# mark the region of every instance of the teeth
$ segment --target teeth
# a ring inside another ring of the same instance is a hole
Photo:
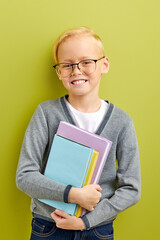
[[[78,81],[73,81],[72,84],[76,84],[76,85],[85,83],[85,80],[80,80]]]

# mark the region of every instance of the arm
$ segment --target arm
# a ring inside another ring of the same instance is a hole
[[[86,228],[93,227],[107,220],[113,219],[119,213],[123,211],[138,202],[140,198],[140,187],[141,183],[140,177],[140,173],[139,154],[137,141],[135,132],[134,127],[132,121],[130,121],[123,132],[119,137],[117,145],[117,155],[118,165],[117,176],[119,181],[118,184],[117,189],[112,197],[108,199],[104,199],[98,203],[94,210],[95,211],[90,212],[84,216],[82,218],[85,224]]]
[[[21,151],[19,162],[17,170],[16,179],[17,187],[28,195],[33,198],[46,198],[59,201],[64,201],[64,196],[66,185],[54,182],[46,177],[41,173],[42,161],[45,150],[48,143],[48,128],[46,120],[42,109],[40,105],[39,105],[36,110],[29,124],[25,134],[24,139],[22,146]]]
[[[53,181],[49,179],[42,174],[41,173],[42,161],[44,154],[46,148],[48,143],[48,128],[45,116],[42,109],[40,105],[39,105],[36,110],[29,124],[25,134],[20,156],[20,158],[17,170],[16,179],[17,187],[28,195],[33,198],[45,198],[53,200],[68,202],[68,195],[70,192],[70,197],[69,202],[74,202],[78,203],[83,206],[87,209],[91,211],[93,207],[97,204],[101,196],[98,189],[102,190],[98,185],[87,187],[87,186],[81,189],[79,188],[73,188],[72,186],[59,183]],[[84,200],[84,193],[86,197]]]

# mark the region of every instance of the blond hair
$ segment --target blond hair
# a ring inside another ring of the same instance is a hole
[[[100,38],[97,34],[95,34],[93,30],[87,27],[80,27],[76,28],[70,29],[62,33],[57,39],[54,44],[53,53],[53,58],[56,64],[58,63],[58,50],[61,43],[67,39],[73,36],[79,35],[83,35],[91,37],[95,39],[99,47],[102,52],[103,56],[104,54],[104,48],[102,42]]]

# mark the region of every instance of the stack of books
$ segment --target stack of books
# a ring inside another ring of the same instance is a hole
[[[57,132],[54,137],[49,156],[44,173],[45,176],[56,182],[62,183],[66,185],[71,185],[74,187],[80,188],[86,185],[91,184],[96,184],[98,183],[110,150],[112,143],[111,141],[98,135],[85,130],[78,127],[67,122],[61,121],[58,128]],[[51,206],[55,208],[60,209],[71,215],[74,215],[78,217],[84,215],[86,211],[80,207],[77,203],[65,203],[63,202],[45,199],[38,199],[42,202]]]

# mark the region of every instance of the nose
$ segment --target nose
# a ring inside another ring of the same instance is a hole
[[[72,75],[81,74],[81,71],[78,64],[74,64],[73,66],[72,64]]]

